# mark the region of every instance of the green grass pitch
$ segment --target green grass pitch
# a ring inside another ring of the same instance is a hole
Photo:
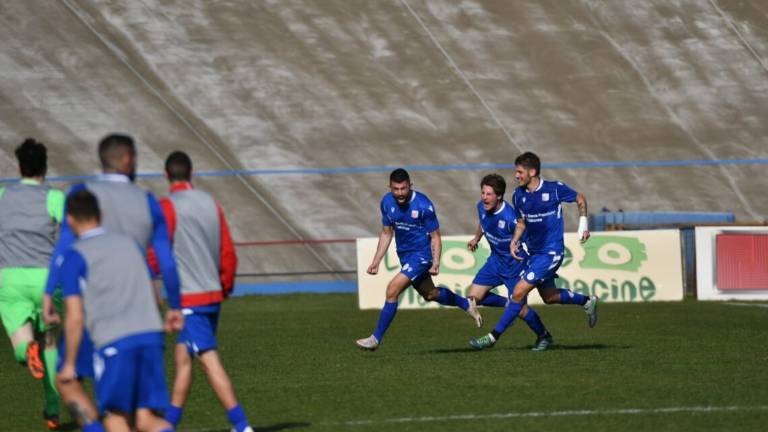
[[[493,349],[475,353],[467,347],[468,338],[489,330],[500,314],[500,309],[482,309],[486,324],[482,330],[475,329],[469,316],[458,310],[399,311],[380,349],[373,353],[359,351],[352,342],[371,333],[379,311],[357,311],[355,296],[344,294],[238,297],[225,303],[220,326],[220,351],[241,402],[253,424],[261,431],[500,431],[523,430],[560,431],[588,430],[593,431],[766,430],[768,411],[768,308],[699,302],[600,305],[598,326],[589,330],[584,312],[573,306],[537,306],[537,310],[555,338],[555,347],[540,354],[528,350],[535,339],[523,322],[516,322]],[[7,340],[0,349],[0,405],[3,431],[41,430],[42,387],[15,363]],[[201,431],[227,431],[229,426],[223,410],[198,369],[180,430]]]

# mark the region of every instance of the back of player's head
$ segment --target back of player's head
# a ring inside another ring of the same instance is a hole
[[[399,168],[391,172],[390,177],[390,183],[395,183],[410,182],[410,178],[408,173],[405,169]]]
[[[504,179],[501,175],[494,173],[484,176],[481,182],[481,188],[484,186],[488,186],[492,188],[497,196],[503,197],[506,189],[506,183]]]
[[[98,151],[101,164],[103,170],[119,170],[124,169],[120,165],[126,154],[134,158],[136,154],[136,150],[133,138],[129,136],[120,134],[112,134],[103,138],[99,144]]]
[[[79,222],[94,221],[99,222],[101,219],[101,215],[97,197],[92,193],[86,189],[82,189],[69,195],[66,200],[66,213],[74,219]]]
[[[28,138],[16,148],[15,153],[19,166],[22,177],[44,177],[47,171],[47,150],[44,144],[32,138]]]
[[[541,163],[539,157],[535,154],[531,152],[525,152],[517,157],[515,160],[515,166],[522,166],[527,169],[535,169],[536,172],[535,176],[541,176]]]
[[[167,158],[165,162],[165,170],[168,177],[169,181],[188,181],[191,179],[192,171],[192,162],[189,156],[185,152],[179,151],[173,151]]]

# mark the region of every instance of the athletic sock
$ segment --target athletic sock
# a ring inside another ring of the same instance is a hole
[[[49,415],[58,415],[60,412],[60,397],[55,385],[56,373],[56,365],[58,356],[58,352],[56,348],[51,348],[43,350],[44,372],[43,385],[46,402],[45,412]]]
[[[466,311],[468,308],[468,303],[467,299],[454,293],[454,292],[446,288],[440,287],[437,302],[443,305],[450,306],[455,306],[460,308]]]
[[[505,307],[508,301],[506,297],[501,296],[490,292],[477,304],[480,305],[492,307]]]
[[[589,299],[588,297],[578,293],[569,290],[563,289],[559,289],[560,295],[560,304],[573,304],[582,305],[586,304]]]
[[[26,353],[29,343],[30,342],[20,342],[18,346],[14,350],[14,354],[16,361],[23,365],[26,365]]]
[[[82,430],[84,431],[82,432],[105,432],[105,430],[101,424],[97,421],[94,421],[83,426]]]
[[[235,428],[236,432],[241,432],[249,426],[246,416],[243,410],[239,404],[227,411],[227,416],[230,422]]]
[[[544,336],[547,332],[545,327],[539,316],[534,309],[529,306],[526,314],[523,319],[532,331],[538,336]]]
[[[495,327],[493,335],[498,340],[499,336],[510,326],[518,315],[524,304],[517,303],[513,301],[509,301],[503,313]]]
[[[398,305],[397,301],[393,302],[385,302],[384,306],[380,313],[379,319],[375,330],[373,334],[376,339],[380,342],[395,316],[397,311]]]
[[[165,417],[164,415],[165,420],[172,424],[173,427],[175,428],[181,420],[183,412],[183,407],[176,406],[172,404],[168,406],[165,412]]]

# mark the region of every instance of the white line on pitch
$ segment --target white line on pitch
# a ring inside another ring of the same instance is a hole
[[[755,307],[768,308],[768,304],[760,303],[724,303],[725,305],[734,306],[751,307]]]
[[[632,408],[612,410],[577,410],[542,412],[518,412],[487,414],[472,414],[441,416],[407,417],[372,420],[357,420],[351,421],[322,423],[322,425],[334,425],[357,426],[371,425],[385,423],[403,423],[434,422],[460,420],[476,420],[499,419],[526,417],[549,417],[572,416],[596,416],[619,415],[657,414],[680,413],[696,413],[750,411],[763,411],[768,410],[768,406],[695,406],[693,407],[672,407],[647,409],[639,408]]]

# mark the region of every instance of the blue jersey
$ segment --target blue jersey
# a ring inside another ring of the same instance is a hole
[[[510,267],[514,266],[517,262],[512,256],[510,250],[510,245],[516,225],[516,215],[513,206],[509,203],[502,201],[502,206],[494,212],[488,212],[484,209],[482,200],[477,203],[478,214],[482,230],[491,248],[491,254],[495,259],[500,260],[500,263]]]
[[[553,252],[557,254],[564,253],[564,223],[561,202],[575,202],[578,193],[562,182],[541,180],[538,188],[532,192],[523,187],[516,188],[513,197],[513,203],[515,207],[518,219],[524,219],[526,227],[526,243],[529,253],[536,254]]]
[[[404,205],[399,205],[392,193],[387,193],[381,200],[380,207],[382,218],[382,225],[394,228],[396,248],[398,255],[405,253],[419,253],[431,257],[431,233],[437,230],[439,226],[434,206],[430,200],[423,194],[413,190],[410,200]]]

